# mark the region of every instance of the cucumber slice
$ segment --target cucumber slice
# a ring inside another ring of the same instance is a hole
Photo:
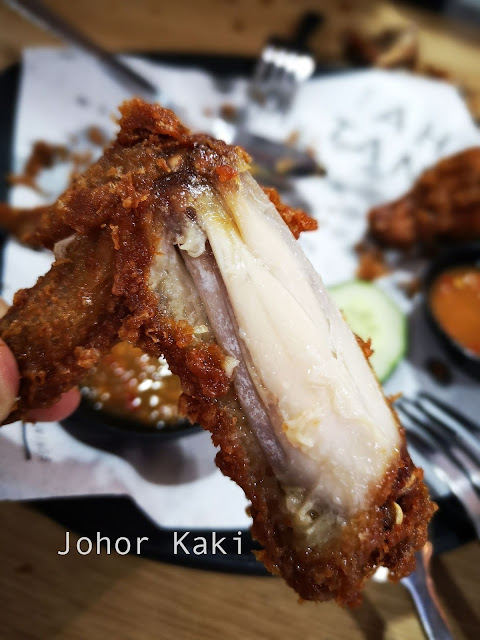
[[[407,346],[407,328],[406,317],[389,296],[376,286],[368,282],[362,281],[351,281],[336,286],[329,289],[331,296],[342,312],[347,323],[352,330],[365,341],[371,338],[371,345],[374,352],[369,360],[380,382],[384,382],[390,375],[405,354]]]

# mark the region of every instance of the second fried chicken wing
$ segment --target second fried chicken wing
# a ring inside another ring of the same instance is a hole
[[[372,236],[384,245],[401,248],[409,248],[418,243],[428,245],[440,240],[455,241],[467,240],[480,237],[480,147],[473,147],[462,152],[444,159],[422,174],[408,193],[396,201],[373,208],[369,214],[369,229]]]

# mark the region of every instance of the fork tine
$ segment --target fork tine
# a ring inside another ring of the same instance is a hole
[[[256,101],[284,113],[290,106],[299,85],[313,75],[315,68],[315,63],[311,55],[285,46],[281,46],[272,42],[266,45],[262,52],[255,69],[251,85],[250,94]]]
[[[292,56],[297,55],[291,53],[286,50],[277,50],[277,57],[273,66],[272,72],[266,83],[266,94],[269,99],[270,105],[275,107],[281,111],[287,110],[295,94],[296,87],[298,83],[292,71]]]
[[[250,86],[254,93],[265,94],[265,85],[276,68],[275,58],[276,56],[275,49],[271,44],[267,44],[262,51],[260,56],[256,64]]]
[[[427,392],[421,391],[418,395],[419,399],[427,400],[431,405],[445,414],[459,425],[476,435],[480,436],[480,426],[464,415]]]
[[[323,17],[319,12],[309,11],[303,15],[297,27],[295,36],[292,41],[288,41],[274,37],[267,42],[262,51],[254,71],[250,89],[250,96],[259,104],[277,112],[281,115],[288,110],[300,84],[312,76],[315,70],[315,60],[307,46],[308,40],[323,21]]]
[[[417,431],[410,433],[411,439],[415,447],[419,449],[427,460],[438,477],[447,484],[452,492],[457,498],[462,505],[466,513],[470,519],[475,529],[477,536],[480,537],[480,500],[468,478],[463,471],[446,456],[443,452],[432,447],[427,439]]]
[[[285,101],[285,96],[289,89],[291,77],[289,67],[289,54],[286,50],[278,49],[276,52],[276,58],[273,64],[272,74],[268,79],[268,87],[266,91],[270,99],[270,103],[276,103],[278,108],[283,109],[283,105]],[[293,85],[290,89],[293,90]]]
[[[450,489],[462,505],[470,519],[475,529],[477,536],[480,537],[480,499],[475,490],[473,485],[465,471],[451,455],[443,450],[435,447],[419,428],[413,428],[408,431],[409,439],[413,445],[422,455],[427,460],[435,474],[444,482],[448,485]],[[415,424],[403,407],[400,412]]]
[[[276,106],[277,98],[277,87],[282,69],[278,64],[278,52],[273,46],[268,45],[263,51],[255,70],[250,89],[250,94],[253,99],[263,107],[267,107]]]
[[[429,406],[425,403],[423,398],[419,398],[413,402],[418,411],[421,411],[430,421],[431,427],[439,431],[443,432],[447,431],[449,435],[468,455],[473,460],[480,466],[480,440],[471,431],[467,429],[460,423],[453,420],[449,421],[450,416],[446,416],[437,406],[438,412],[434,413]]]
[[[438,447],[439,446],[443,448],[446,454],[459,465],[468,476],[473,485],[480,491],[480,463],[472,453],[468,446],[456,438],[449,438],[445,432],[446,428],[442,423],[436,420],[436,429],[430,421],[429,416],[424,413],[421,407],[414,402],[405,400],[399,403],[399,409],[416,425],[428,433]],[[412,409],[421,413],[415,414]]]
[[[293,73],[284,69],[280,75],[276,89],[279,108],[283,111],[288,110],[295,96],[296,90],[299,83]]]
[[[474,462],[480,466],[480,442],[468,431],[457,422],[453,422],[453,427],[451,422],[445,419],[445,415],[440,412],[434,413],[424,402],[422,398],[411,399],[407,398],[402,398],[399,402],[399,406],[414,407],[415,411],[422,415],[424,422],[425,428],[433,430],[439,435],[445,437],[447,431],[449,439],[447,439],[448,445],[452,442],[461,447]]]

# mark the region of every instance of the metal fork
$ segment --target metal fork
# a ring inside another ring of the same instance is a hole
[[[407,431],[407,438],[412,449],[417,452],[439,478],[445,483],[460,502],[473,525],[478,537],[480,537],[480,492],[480,461],[480,426],[453,408],[426,392],[421,392],[414,398],[402,397],[394,404]],[[449,640],[452,636],[435,592],[433,581],[430,574],[430,560],[433,550],[429,542],[417,555],[417,568],[415,572],[401,581],[411,594],[427,637],[433,639]]]
[[[270,183],[273,176],[322,174],[323,170],[311,155],[290,145],[286,145],[264,137],[253,132],[255,122],[265,123],[265,116],[271,126],[272,120],[276,125],[276,118],[282,118],[290,108],[300,85],[313,75],[316,67],[315,60],[307,47],[308,39],[322,22],[322,15],[308,11],[301,19],[293,39],[289,40],[273,38],[268,41],[261,53],[253,74],[249,89],[249,100],[244,108],[238,112],[233,122],[218,117],[213,124],[213,134],[229,143],[238,145],[250,150],[258,169],[268,168],[268,172],[261,171],[262,183]],[[267,162],[267,158],[275,158],[273,172],[271,162]]]
[[[409,591],[415,605],[419,618],[428,640],[454,640],[448,626],[445,615],[438,600],[430,570],[430,562],[433,551],[432,542],[427,542],[421,551],[416,553],[416,568],[414,572],[401,580],[401,584]],[[378,567],[372,579],[379,584],[388,582],[389,570],[384,567]]]
[[[474,526],[477,537],[480,537],[480,427],[456,410],[426,392],[421,392],[415,399],[401,398],[395,405],[407,430],[407,437],[412,448],[417,450],[440,480],[444,482],[459,501]]]
[[[307,12],[299,23],[295,37],[291,42],[277,38],[272,38],[263,49],[255,69],[250,89],[252,99],[267,109],[283,113],[289,109],[297,91],[300,85],[312,76],[315,70],[315,59],[306,46],[309,38],[321,21],[321,16],[313,12]]]

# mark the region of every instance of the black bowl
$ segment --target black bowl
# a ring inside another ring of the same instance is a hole
[[[184,418],[179,418],[174,424],[160,427],[150,427],[127,417],[115,415],[106,411],[95,409],[88,400],[82,399],[79,408],[69,417],[62,421],[61,426],[77,439],[98,448],[108,448],[110,444],[121,445],[134,441],[152,442],[168,441],[191,435],[202,431],[200,425],[192,423]]]
[[[424,306],[428,322],[430,326],[454,361],[468,373],[475,378],[480,378],[480,357],[460,344],[446,332],[436,318],[431,308],[430,301],[430,292],[433,284],[440,274],[455,267],[470,266],[480,268],[480,243],[461,246],[448,250],[433,261],[427,271],[424,278]]]

